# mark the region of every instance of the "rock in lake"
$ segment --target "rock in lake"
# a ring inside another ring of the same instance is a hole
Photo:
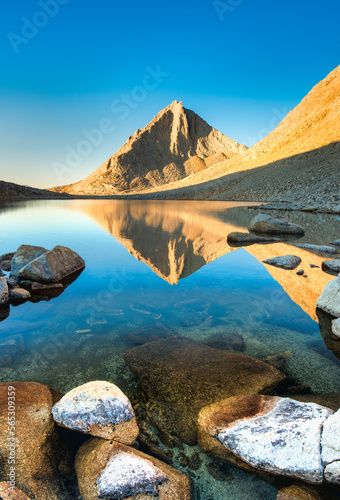
[[[198,421],[200,445],[204,451],[211,451],[215,445],[214,441],[219,441],[227,451],[225,457],[226,461],[231,453],[255,469],[274,474],[297,478],[311,483],[320,484],[324,481],[323,475],[324,469],[321,459],[321,435],[323,425],[333,413],[330,409],[311,403],[301,403],[291,399],[272,396],[262,396],[252,395],[244,397],[231,398],[205,408],[200,412]]]
[[[0,266],[3,270],[8,271],[12,270],[11,269],[12,260],[15,253],[16,252],[11,252],[13,253],[7,253],[0,256]]]
[[[7,481],[10,470],[9,460],[13,454],[13,443],[15,443],[15,478],[16,486],[30,498],[37,500],[59,500],[63,498],[69,498],[69,492],[66,487],[67,481],[74,474],[71,459],[71,453],[61,440],[51,414],[51,408],[60,396],[57,392],[42,384],[25,382],[9,382],[0,384],[0,454],[1,458],[0,481]],[[8,418],[14,418],[9,412],[15,412],[15,427],[9,429],[9,423]]]
[[[154,324],[142,327],[133,331],[128,333],[124,338],[124,340],[132,344],[136,345],[140,345],[157,340],[167,338],[174,335],[174,332],[173,332],[163,324],[160,322],[155,322]]]
[[[340,318],[337,318],[333,320],[331,326],[331,330],[334,335],[340,338]]]
[[[10,289],[9,294],[9,298],[11,302],[17,303],[21,303],[26,301],[30,299],[32,294],[23,288],[17,287],[15,288]]]
[[[309,250],[313,250],[318,251],[324,253],[329,253],[336,254],[337,252],[337,250],[335,248],[327,246],[322,245],[306,244],[302,244],[294,243],[294,246],[305,249]]]
[[[16,268],[21,264],[27,260],[21,258],[19,263],[17,257],[17,253],[22,253],[21,246],[13,258],[11,276],[16,276],[20,280],[25,280],[36,281],[42,283],[56,283],[74,273],[84,268],[85,264],[82,258],[77,253],[66,247],[61,246],[57,246],[48,252],[44,249],[39,250],[41,252],[35,259],[30,260],[19,269]],[[15,268],[15,272],[13,271],[13,267]]]
[[[219,333],[209,338],[204,344],[213,348],[218,349],[229,351],[233,351],[242,352],[245,350],[245,345],[244,340],[242,336],[238,334],[226,333]]]
[[[305,232],[303,228],[298,225],[291,222],[286,219],[282,218],[276,218],[269,215],[260,213],[250,221],[249,230],[256,233],[280,234],[303,235]]]
[[[130,350],[124,353],[124,358],[133,373],[138,379],[147,396],[156,403],[154,412],[168,432],[177,436],[186,443],[192,445],[197,442],[197,436],[196,423],[199,410],[204,406],[231,396],[265,392],[274,389],[285,377],[281,372],[261,361],[244,355],[231,353],[209,347],[199,342],[183,337],[175,336],[168,339],[156,341]]]
[[[75,466],[77,474],[79,489],[84,500],[97,500],[101,498],[150,500],[150,498],[156,497],[160,500],[189,500],[193,499],[190,479],[184,474],[157,459],[134,449],[113,441],[106,441],[91,437],[79,450],[76,456]]]
[[[121,390],[113,384],[105,381],[93,381],[75,388],[62,397],[60,401],[53,407],[52,414],[55,421],[61,426],[87,434],[104,438],[109,440],[113,439],[125,444],[133,445],[137,438],[139,431],[133,409],[129,400]]]
[[[267,264],[284,269],[288,270],[292,270],[297,268],[301,262],[301,258],[297,256],[293,255],[285,255],[287,256],[282,256],[276,257],[262,261],[266,264]]]
[[[321,491],[315,487],[307,485],[294,485],[296,484],[280,489],[276,498],[276,500],[330,500],[332,499],[328,496],[328,492]]]
[[[42,247],[37,246],[25,245],[21,245],[15,253],[12,259],[11,272],[11,277],[17,276],[18,272],[28,264],[48,251],[48,250]]]
[[[30,500],[28,496],[20,490],[14,486],[7,482],[1,482],[0,485],[0,499],[3,500]]]
[[[321,455],[323,464],[326,466],[332,462],[339,461],[338,465],[340,469],[340,410],[329,417],[324,424],[323,427],[321,443],[322,455]],[[340,484],[340,475],[337,482]]]
[[[336,246],[340,246],[340,239],[338,239],[329,243],[331,243],[331,244]]]
[[[271,243],[280,242],[281,240],[277,238],[272,238],[263,236],[255,235],[251,233],[241,232],[232,232],[228,234],[227,241],[228,243],[237,244],[244,244],[267,243]]]
[[[7,283],[6,278],[2,277],[0,277],[0,305],[6,304],[9,300],[9,292]]]
[[[336,274],[340,273],[340,258],[335,258],[337,259],[327,260],[323,262],[322,263],[322,269],[327,272],[336,273]]]
[[[340,317],[340,275],[328,283],[323,290],[321,295],[317,301],[317,307],[326,312],[332,316],[336,317]]]

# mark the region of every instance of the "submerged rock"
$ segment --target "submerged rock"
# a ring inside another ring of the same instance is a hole
[[[84,500],[96,500],[100,498],[123,499],[121,498],[146,500],[155,496],[161,500],[192,500],[191,483],[189,478],[177,470],[155,458],[116,442],[105,441],[97,438],[92,438],[81,447],[76,456],[75,464],[80,492]]]
[[[124,338],[124,340],[132,344],[136,345],[140,345],[157,340],[167,338],[174,335],[172,331],[160,322],[155,322],[154,324],[142,327],[127,334]]]
[[[127,444],[133,445],[137,438],[139,431],[133,409],[129,400],[125,395],[118,387],[111,383],[103,381],[94,381],[82,385],[72,390],[62,397],[60,401],[53,406],[52,413],[54,420],[61,426],[74,430],[111,440],[112,439]]]
[[[15,470],[15,478],[16,486],[24,492],[28,497],[37,500],[59,500],[63,498],[69,498],[69,493],[66,486],[68,478],[72,478],[73,470],[71,459],[71,453],[61,440],[51,414],[51,408],[60,395],[45,385],[31,382],[10,382],[0,384],[0,453],[2,464],[0,471],[0,481],[7,481],[10,470],[9,460],[13,452],[13,443],[15,443],[15,453],[16,457]],[[9,411],[15,412],[15,427],[9,429],[8,417],[14,417]],[[15,402],[11,407],[10,402]]]
[[[340,246],[340,239],[338,239],[329,243],[331,243],[331,244],[336,246]]]
[[[8,354],[12,355],[21,354],[25,353],[25,345],[23,336],[20,334],[13,334],[13,335],[2,337],[0,337],[0,353],[1,355]]]
[[[297,256],[293,255],[287,255],[285,256],[276,257],[263,261],[263,262],[270,265],[284,269],[291,270],[296,269],[299,265],[301,262],[301,258]]]
[[[211,441],[218,440],[227,451],[225,456],[227,460],[231,453],[255,469],[267,472],[301,479],[311,483],[321,484],[323,480],[323,474],[324,468],[321,461],[321,435],[323,425],[333,413],[330,409],[311,403],[301,403],[288,398],[252,395],[244,397],[231,398],[205,408],[200,412],[198,422],[199,429],[200,445],[204,451],[212,447]]]
[[[279,353],[275,355],[269,356],[268,357],[263,360],[283,373],[285,373],[286,372],[289,359],[293,356],[291,351],[284,351],[286,352]]]
[[[124,353],[124,359],[134,374],[138,379],[144,391],[151,400],[156,402],[154,413],[168,431],[181,439],[188,444],[195,444],[197,440],[196,422],[198,413],[202,407],[214,402],[231,396],[269,391],[285,378],[281,372],[261,361],[247,356],[214,349],[194,340],[179,336],[175,336],[168,339],[156,341],[130,350]]]
[[[265,214],[260,213],[252,219],[249,226],[249,230],[256,233],[279,234],[285,234],[302,235],[305,233],[304,229],[300,226],[291,222],[286,219],[282,218],[276,218],[272,216]]]
[[[227,241],[229,243],[235,244],[236,243],[243,244],[243,243],[247,244],[260,243],[264,242],[265,243],[271,243],[280,242],[281,240],[277,238],[266,237],[264,236],[255,235],[251,233],[241,232],[232,232],[228,234]]]
[[[204,344],[208,346],[213,348],[218,349],[229,351],[233,351],[242,352],[245,350],[245,345],[244,340],[242,336],[238,334],[226,333],[221,333],[213,336],[208,339]]]
[[[85,263],[81,257],[77,253],[66,247],[60,246],[56,246],[52,250],[43,252],[42,254],[22,267],[17,271],[16,276],[21,280],[26,280],[35,281],[43,283],[57,283],[61,280],[85,267]],[[13,259],[13,262],[16,258],[16,254]]]
[[[3,367],[8,367],[12,364],[13,360],[13,358],[8,354],[1,355],[0,353],[0,368]]]
[[[323,290],[321,295],[317,301],[317,307],[326,312],[332,316],[336,317],[340,317],[340,274],[338,277],[328,283]]]
[[[6,304],[9,300],[9,292],[7,283],[6,278],[2,277],[0,277],[0,305],[2,305]]]
[[[336,258],[336,259],[329,260],[322,262],[322,269],[327,272],[336,273],[336,274],[340,273],[340,258]]]

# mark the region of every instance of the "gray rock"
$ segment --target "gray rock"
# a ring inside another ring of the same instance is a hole
[[[340,461],[336,461],[331,463],[326,466],[324,472],[324,476],[326,481],[332,483],[340,484]]]
[[[326,312],[332,316],[336,317],[340,317],[340,275],[328,283],[323,290],[321,295],[317,301],[317,307]]]
[[[60,425],[67,428],[111,440],[113,439],[126,444],[133,445],[138,435],[139,431],[131,404],[129,400],[119,388],[113,384],[103,381],[93,381],[80,386],[70,391],[57,403],[52,407],[52,414],[55,421]]]
[[[13,257],[15,253],[16,252],[10,252],[12,253],[7,253],[0,256],[0,266],[3,270],[8,271],[12,270],[11,269],[11,265]]]
[[[0,269],[0,277],[4,277],[4,275],[1,268]]]
[[[121,452],[111,458],[100,475],[97,480],[97,489],[99,498],[106,498],[119,499],[142,493],[149,493],[153,494],[157,493],[156,487],[162,482],[167,480],[167,476],[150,462],[130,453],[125,452]]]
[[[340,273],[340,258],[336,258],[336,259],[329,260],[322,262],[322,269],[325,271],[327,271],[335,273]]]
[[[303,276],[304,275],[304,271],[305,270],[302,269],[298,270],[296,274],[300,276]]]
[[[322,461],[325,466],[336,460],[340,461],[340,409],[337,412],[333,414],[324,422],[323,427],[321,441],[321,445],[322,451],[321,455]]]
[[[340,239],[338,239],[329,243],[331,243],[331,244],[336,246],[340,246]]]
[[[332,321],[331,328],[332,332],[335,336],[340,337],[340,318],[337,318]]]
[[[303,244],[295,243],[294,246],[304,249],[311,250],[315,250],[320,252],[327,253],[336,254],[337,252],[337,250],[335,248],[323,245],[305,244]]]
[[[250,465],[258,469],[272,473],[301,479],[313,483],[323,483],[323,467],[321,461],[320,443],[322,426],[324,422],[333,412],[327,408],[311,403],[302,403],[286,398],[273,398],[272,406],[258,416],[249,417],[229,424],[225,429],[221,429],[217,437],[226,448]]]
[[[269,215],[260,213],[250,221],[249,230],[256,233],[279,234],[285,234],[302,235],[305,233],[304,229],[300,226],[291,222],[286,219],[282,218],[276,218]]]
[[[31,298],[31,294],[26,290],[22,288],[18,287],[9,290],[9,299],[14,302],[23,302],[28,300]]]
[[[37,246],[25,245],[21,245],[13,256],[11,268],[11,276],[17,276],[18,272],[29,263],[48,251],[45,248]]]
[[[270,265],[281,268],[289,270],[295,269],[301,262],[301,258],[297,256],[293,255],[288,255],[284,256],[276,257],[263,261],[263,262]]]
[[[36,281],[44,283],[56,283],[68,276],[84,268],[85,264],[82,258],[77,253],[66,247],[60,246],[56,246],[50,251],[46,251],[36,258],[28,263],[17,272],[17,275],[20,280],[27,280]],[[17,258],[15,255],[13,261]]]
[[[272,243],[276,242],[280,242],[281,240],[277,238],[273,238],[262,236],[255,235],[250,233],[242,232],[231,232],[233,233],[229,233],[227,239],[228,243],[251,243],[272,242]]]
[[[9,294],[7,282],[5,277],[0,277],[0,305],[6,304],[9,300]]]

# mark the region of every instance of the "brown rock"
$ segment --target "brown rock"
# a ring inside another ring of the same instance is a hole
[[[58,472],[62,468],[72,476],[72,468],[70,460],[70,453],[62,443],[57,432],[51,413],[52,406],[60,396],[57,392],[42,384],[25,382],[9,382],[0,384],[0,454],[3,465],[0,470],[0,481],[7,481],[10,466],[9,461],[13,454],[13,449],[8,445],[14,443],[8,439],[17,438],[15,450],[15,461],[16,485],[28,496],[37,500],[61,500],[70,497],[66,487],[66,479]],[[12,417],[13,408],[15,408],[15,420],[16,424],[14,434],[8,428],[8,416]],[[9,401],[15,402],[15,406],[10,406]]]
[[[168,339],[153,342],[127,351],[124,355],[124,359],[132,371],[137,377],[142,387],[150,399],[157,402],[155,411],[167,430],[181,439],[188,444],[195,444],[197,440],[196,429],[196,422],[199,411],[202,407],[231,396],[258,393],[269,392],[281,381],[286,377],[274,368],[256,359],[245,356],[211,348],[201,343],[184,337],[175,336]]]
[[[1,482],[0,485],[0,500],[30,500],[28,496],[20,490],[14,486],[12,486],[7,482]]]
[[[292,353],[290,351],[286,351],[272,356],[269,356],[263,360],[283,373],[285,373],[286,372],[289,359],[292,357]]]
[[[96,438],[90,438],[79,450],[76,456],[75,466],[78,479],[79,489],[84,500],[98,500],[104,496],[99,496],[98,488],[111,488],[111,495],[104,495],[108,498],[124,498],[134,500],[150,500],[150,491],[158,492],[157,499],[162,500],[189,500],[193,498],[190,478],[168,465],[154,458],[134,449],[113,441],[106,441]],[[112,494],[112,490],[117,492],[116,496]],[[123,492],[122,496],[117,496],[119,492]]]

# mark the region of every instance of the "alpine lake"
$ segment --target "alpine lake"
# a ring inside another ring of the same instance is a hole
[[[168,457],[169,463],[192,477],[197,497],[203,500],[275,500],[279,486],[231,465],[223,464],[201,452],[197,445],[189,445],[160,435],[153,421],[159,417],[157,403],[145,395],[123,358],[124,352],[137,346],[176,334],[232,352],[264,360],[280,354],[285,358],[285,382],[275,389],[276,395],[317,396],[340,392],[340,344],[330,338],[324,321],[316,310],[316,302],[326,284],[335,277],[322,271],[322,262],[335,256],[292,246],[294,242],[326,245],[339,237],[339,216],[298,212],[267,212],[286,217],[305,228],[306,234],[298,240],[286,239],[278,243],[229,246],[226,236],[233,231],[245,231],[251,219],[260,212],[244,203],[187,201],[39,200],[0,205],[0,254],[15,251],[22,244],[37,245],[50,249],[56,245],[69,247],[80,255],[86,263],[84,271],[58,295],[49,300],[31,301],[11,308],[0,319],[0,339],[21,336],[22,348],[14,355],[12,365],[0,368],[0,381],[32,381],[44,384],[64,393],[88,381],[104,380],[114,383],[129,396],[146,439]],[[303,259],[296,270],[286,270],[263,264],[265,259],[293,254]],[[295,274],[300,267],[305,271],[303,276]]]

